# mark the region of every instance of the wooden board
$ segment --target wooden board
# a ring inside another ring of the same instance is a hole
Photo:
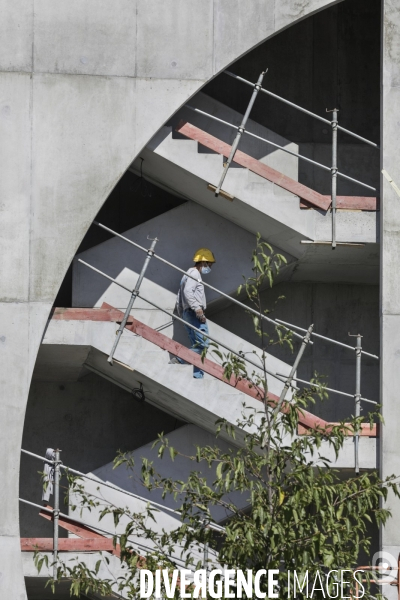
[[[74,538],[59,538],[58,543],[58,550],[61,552],[94,552],[107,551],[111,553],[114,551],[112,539],[103,537],[104,538],[88,538],[84,539]],[[53,552],[53,538],[21,538],[21,552],[32,552],[36,551],[47,552]]]
[[[241,166],[246,168],[267,180],[290,192],[308,202],[313,206],[326,210],[330,207],[330,198],[326,197],[283,174],[237,149],[233,161]],[[231,150],[231,146],[215,137],[187,122],[181,121],[176,129],[176,131],[218,153],[224,156],[229,156]]]

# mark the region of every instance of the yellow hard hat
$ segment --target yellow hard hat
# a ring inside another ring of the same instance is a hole
[[[214,263],[217,261],[216,260],[211,250],[210,250],[206,248],[201,248],[196,251],[194,255],[193,260],[195,263],[204,261],[207,262]]]

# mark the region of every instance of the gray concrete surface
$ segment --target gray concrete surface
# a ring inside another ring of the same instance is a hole
[[[172,495],[168,495],[163,499],[161,490],[147,490],[143,485],[141,471],[142,459],[145,458],[153,463],[155,469],[162,477],[185,481],[192,471],[198,471],[206,480],[210,487],[215,480],[215,465],[210,468],[204,463],[200,465],[195,461],[190,460],[187,456],[195,456],[197,446],[204,447],[208,446],[220,448],[221,452],[227,453],[238,450],[236,444],[230,444],[221,439],[216,439],[215,435],[191,424],[187,424],[172,431],[165,436],[168,440],[170,446],[178,450],[183,456],[178,456],[172,461],[167,451],[161,459],[158,455],[158,446],[154,447],[154,440],[129,453],[129,457],[134,461],[134,469],[128,469],[123,465],[115,470],[113,463],[108,463],[93,471],[93,475],[102,481],[111,483],[121,489],[141,496],[146,499],[176,510],[181,507],[182,498],[178,496],[175,500]],[[224,497],[225,502],[231,502],[242,509],[248,506],[248,498],[246,494],[239,492],[232,492]],[[229,512],[224,507],[216,505],[210,508],[213,518],[218,522],[223,521],[229,516]],[[126,497],[128,502],[130,497]]]
[[[382,214],[381,229],[382,247],[381,270],[381,352],[382,356],[381,387],[383,414],[386,423],[381,440],[382,462],[382,475],[399,474],[399,443],[398,426],[399,410],[398,393],[400,381],[400,294],[399,264],[400,252],[400,198],[386,180],[382,178]],[[400,167],[398,159],[398,143],[400,132],[400,123],[397,117],[400,98],[400,49],[397,34],[400,23],[400,11],[397,3],[384,0],[383,5],[382,72],[381,123],[382,121],[381,165],[398,185],[400,181]],[[382,530],[381,541],[382,549],[392,553],[397,560],[400,549],[400,542],[397,534],[400,521],[400,504],[391,494],[386,505],[392,511],[393,517],[389,525]],[[389,597],[395,598],[394,588]]]
[[[220,21],[228,32],[238,16],[224,3],[202,5],[201,15],[193,19],[194,4],[175,0],[164,2],[137,0],[134,12],[132,3],[108,1],[96,2],[95,18],[89,4],[71,3],[60,12],[48,0],[25,2],[2,0],[0,80],[4,89],[1,124],[1,156],[7,155],[9,175],[1,180],[2,213],[8,217],[2,221],[2,235],[13,228],[9,224],[17,221],[25,246],[21,247],[21,237],[14,234],[7,247],[7,255],[21,260],[4,268],[0,307],[2,327],[1,338],[12,336],[3,349],[1,378],[3,394],[2,410],[7,418],[2,419],[2,455],[8,454],[13,459],[3,465],[2,476],[8,483],[7,491],[3,493],[0,525],[2,577],[1,582],[2,593],[21,600],[25,597],[18,539],[18,447],[22,436],[23,418],[32,368],[48,312],[70,262],[86,230],[111,190],[141,148],[180,105],[222,67],[235,58],[230,49],[215,43],[214,12],[218,12]],[[312,0],[300,6],[293,0],[278,4],[268,20],[260,22],[256,32],[246,28],[242,31],[240,53],[246,51],[280,29],[330,4],[324,0]],[[258,0],[247,4],[248,11],[257,16]],[[12,177],[17,165],[19,177]],[[195,23],[195,34],[188,35]],[[131,66],[135,56],[135,71]]]

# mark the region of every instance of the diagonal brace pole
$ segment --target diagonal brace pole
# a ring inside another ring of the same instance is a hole
[[[147,255],[141,271],[133,291],[122,321],[116,333],[116,337],[108,359],[107,359],[111,366],[113,365],[113,357],[117,348],[120,339],[125,327],[131,311],[133,305],[136,299],[139,294],[139,290],[149,263],[151,259],[154,254],[154,249],[158,240],[156,237],[152,242],[151,246],[149,250],[147,250]]]
[[[215,195],[217,198],[221,190],[222,186],[231,163],[233,159],[239,144],[241,136],[245,130],[246,123],[249,117],[259,91],[260,91],[263,79],[267,71],[267,70],[261,73],[256,84],[255,84],[251,98],[245,113],[243,117],[241,125],[238,128],[236,136],[231,148],[231,150],[228,158],[224,165],[224,169],[222,174],[218,185],[215,191]]]
[[[292,386],[292,382],[301,359],[308,344],[309,344],[310,340],[313,330],[313,324],[311,324],[308,329],[304,337],[297,355],[289,375],[286,381],[282,391],[278,402],[274,410],[274,419],[279,412],[285,400],[288,390]]]

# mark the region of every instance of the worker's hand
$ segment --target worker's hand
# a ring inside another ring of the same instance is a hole
[[[200,322],[204,324],[206,322],[206,318],[202,309],[197,309],[195,312],[196,316]]]

